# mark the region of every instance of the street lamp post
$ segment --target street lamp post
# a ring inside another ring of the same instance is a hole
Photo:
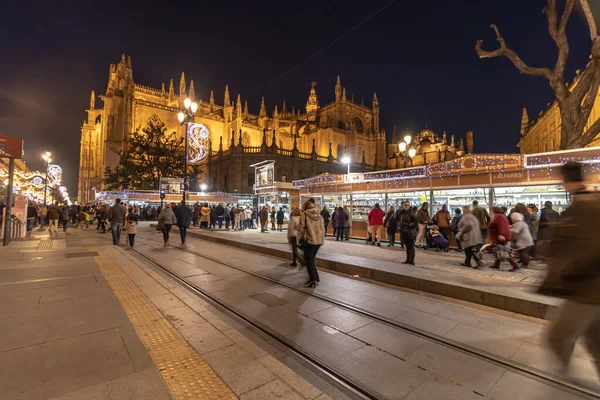
[[[347,171],[348,176],[347,180],[349,181],[351,159],[350,155],[346,154],[341,158],[342,163],[347,164],[348,172]]]
[[[52,160],[51,159],[51,153],[49,152],[45,152],[42,156],[42,157],[45,162],[45,171],[44,192],[44,205],[47,205],[47,190],[48,172],[48,168],[49,164]]]
[[[184,108],[178,114],[178,119],[181,125],[185,125],[185,134],[184,157],[184,177],[183,175],[184,182],[183,201],[183,205],[187,204],[186,203],[188,190],[188,139],[189,123],[194,122],[194,116],[198,108],[198,104],[187,97],[184,101]]]
[[[412,138],[409,134],[404,137],[404,141],[399,143],[399,153],[405,160],[405,166],[407,166],[407,161],[412,160],[412,159],[416,154],[416,149],[413,147],[408,148],[412,140]]]

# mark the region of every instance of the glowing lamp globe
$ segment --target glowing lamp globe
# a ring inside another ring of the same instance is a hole
[[[192,101],[188,98],[187,97],[184,101],[184,105],[186,109],[189,109],[191,105]]]
[[[185,116],[183,113],[184,112],[179,112],[177,116],[178,116],[178,119],[180,123],[183,123]]]
[[[410,143],[412,139],[413,138],[409,135],[406,135],[404,138],[404,140],[407,145],[410,144]]]
[[[194,115],[195,114],[198,108],[198,104],[196,102],[192,102],[190,106],[191,107],[191,111]]]
[[[417,150],[416,152],[416,149],[412,148],[408,151],[410,158],[413,158],[416,154]]]
[[[404,142],[400,142],[399,145],[399,150],[400,152],[404,152],[405,151],[407,147],[407,143]]]

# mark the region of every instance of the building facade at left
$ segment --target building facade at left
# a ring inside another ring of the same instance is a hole
[[[193,80],[188,82],[182,72],[177,95],[173,80],[157,89],[134,83],[131,59],[123,55],[119,63],[110,65],[106,94],[98,97],[103,103],[103,107],[96,107],[96,95],[92,90],[88,115],[81,128],[81,136],[78,199],[81,204],[94,200],[95,193],[104,189],[103,181],[107,167],[113,168],[121,161],[118,152],[126,148],[130,134],[143,129],[150,119],[162,121],[169,132],[176,132],[179,137],[185,136],[185,126],[180,125],[177,114],[183,107],[183,99],[190,98],[198,104],[195,122],[203,125],[208,131],[208,155],[200,167],[200,176],[194,177],[195,181],[205,183],[210,191],[252,193],[255,177],[253,164],[267,160],[275,161],[275,180],[287,182],[324,173],[342,173],[348,166],[341,162],[345,155],[350,159],[353,173],[387,168],[385,132],[379,126],[379,103],[375,93],[370,105],[359,104],[348,98],[339,76],[333,86],[331,103],[320,105],[315,82],[309,87],[306,105],[297,109],[293,105],[290,110],[284,101],[268,114],[263,97],[258,114],[249,113],[247,101],[242,104],[241,96],[231,97],[227,85],[224,90],[222,105],[217,103],[212,90],[208,96],[208,101],[201,100],[195,91]]]

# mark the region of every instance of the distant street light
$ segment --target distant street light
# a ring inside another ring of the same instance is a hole
[[[48,172],[48,168],[49,164],[52,160],[51,159],[51,153],[49,152],[45,152],[42,156],[42,157],[45,162],[45,171],[44,192],[44,205],[47,205],[47,190]]]
[[[341,159],[342,163],[347,164],[348,168],[348,175],[350,174],[350,170],[351,158],[349,154],[345,154]]]
[[[200,188],[201,188],[202,193],[204,194],[205,190],[206,192],[207,186],[206,184],[201,184]]]
[[[185,108],[178,113],[178,119],[181,125],[185,125],[185,135],[184,158],[184,182],[183,201],[184,206],[187,200],[188,186],[188,139],[189,123],[194,122],[194,117],[198,107],[197,103],[188,98],[186,98],[183,103]]]

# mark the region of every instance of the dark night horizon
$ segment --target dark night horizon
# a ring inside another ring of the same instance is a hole
[[[41,151],[52,151],[54,161],[63,167],[65,183],[71,195],[77,193],[80,130],[92,89],[98,96],[106,92],[108,65],[119,61],[122,53],[132,57],[134,82],[156,88],[173,78],[177,86],[182,70],[188,81],[193,78],[197,97],[207,101],[210,90],[214,90],[216,103],[222,103],[225,84],[234,98],[240,93],[255,114],[264,95],[269,116],[277,104],[304,108],[311,81],[315,81],[320,104],[332,102],[338,74],[350,98],[369,106],[376,91],[381,109],[381,124],[390,142],[394,124],[399,134],[420,132],[426,125],[434,131],[463,138],[470,129],[475,133],[475,153],[517,153],[521,110],[526,105],[532,121],[554,98],[545,80],[522,75],[504,58],[480,60],[474,50],[476,41],[483,38],[485,50],[498,47],[490,23],[498,24],[508,44],[530,65],[553,67],[557,50],[547,31],[546,17],[541,13],[545,1],[506,1],[501,4],[468,0],[451,3],[439,0],[407,5],[398,0],[321,53],[268,86],[263,87],[291,69],[391,1],[353,2],[335,0],[316,5],[263,1],[258,5],[232,1],[225,4],[135,2],[95,5],[68,3],[7,4],[0,20],[2,67],[0,78],[0,134],[24,138],[27,163],[34,169],[42,169]],[[571,51],[566,74],[570,82],[577,69],[584,69],[590,48],[588,29],[580,9],[576,7],[568,26]]]

